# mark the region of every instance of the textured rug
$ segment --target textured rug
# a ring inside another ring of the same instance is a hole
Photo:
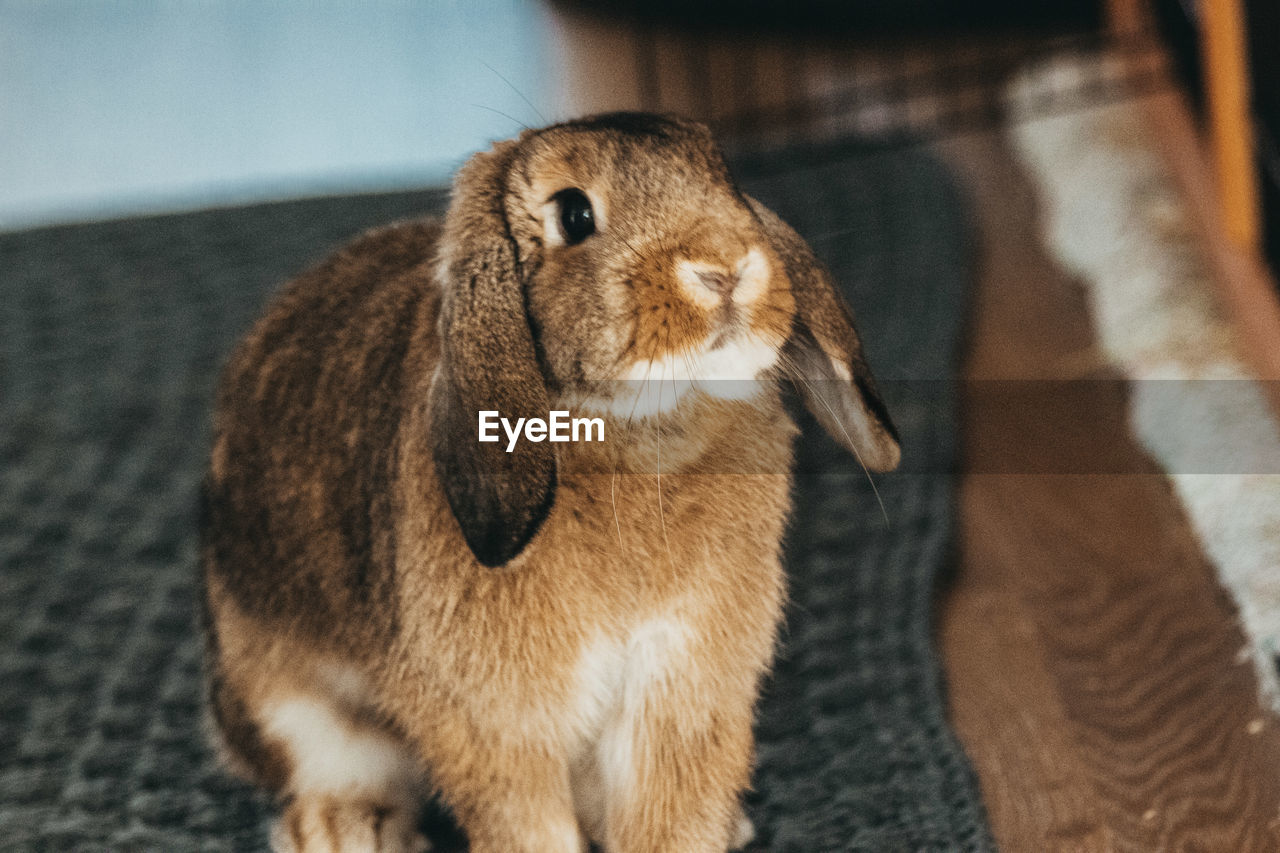
[[[1248,644],[1240,656],[1253,662],[1262,700],[1280,713],[1280,431],[1263,389],[1249,367],[1229,313],[1217,295],[1210,262],[1196,236],[1191,213],[1140,110],[1125,102],[1021,122],[1012,128],[1015,147],[1036,182],[1047,215],[1046,242],[1061,262],[1079,276],[1089,299],[1105,358],[1130,380],[1129,419],[1135,435],[1167,474],[1205,551],[1235,603]],[[1090,71],[1069,57],[1030,67],[1011,84],[1010,99],[1028,101]]]
[[[209,403],[219,363],[279,283],[364,228],[441,208],[443,195],[427,192],[308,201],[0,235],[0,724],[0,848],[19,850],[247,851],[264,849],[270,804],[218,769],[200,733],[200,644],[195,628],[195,495],[206,451]],[[861,470],[811,423],[805,429],[788,557],[792,594],[783,650],[759,712],[759,763],[749,807],[760,832],[755,851],[987,850],[990,846],[974,776],[945,721],[945,706],[932,634],[932,597],[951,542],[955,419],[949,383],[956,370],[958,332],[966,301],[968,256],[963,206],[947,173],[930,157],[903,150],[792,153],[743,164],[744,185],[796,226],[844,283],[903,437],[906,472],[877,478],[878,499]],[[458,846],[443,814],[426,816],[443,850]]]

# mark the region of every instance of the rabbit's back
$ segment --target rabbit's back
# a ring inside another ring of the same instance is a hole
[[[338,640],[350,629],[368,630],[378,620],[363,617],[389,603],[395,547],[392,507],[406,385],[419,381],[406,355],[415,347],[434,352],[434,332],[440,297],[430,274],[439,230],[433,222],[411,222],[370,232],[284,288],[230,359],[223,376],[214,419],[214,443],[203,495],[202,531],[205,572],[217,574],[240,609],[254,617],[315,629],[306,633]]]

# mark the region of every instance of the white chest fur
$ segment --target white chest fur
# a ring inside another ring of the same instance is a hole
[[[577,741],[571,772],[575,806],[583,826],[597,840],[602,833],[608,803],[625,801],[631,794],[636,772],[636,755],[646,736],[646,709],[661,704],[665,694],[672,690],[676,679],[687,676],[692,632],[679,618],[663,616],[642,621],[624,639],[602,639],[589,646],[580,657],[577,669],[577,692],[574,705]]]

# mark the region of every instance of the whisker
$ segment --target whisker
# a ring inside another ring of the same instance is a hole
[[[831,415],[832,420],[840,429],[847,441],[850,449],[859,463],[878,503],[886,527],[890,526],[886,508],[871,473],[863,461],[854,442],[835,412],[827,401],[814,390],[814,386],[802,375],[793,362],[781,352],[780,357],[789,362],[789,374],[802,383],[809,389],[810,395],[818,399]]]
[[[641,381],[641,389],[647,393],[648,382],[654,366],[654,361],[651,356],[648,360],[648,364],[644,378]],[[627,419],[628,426],[630,426],[636,410],[640,401],[640,394],[637,393],[630,412]]]
[[[661,377],[659,377],[658,386],[658,415],[653,419],[655,432],[656,454],[656,472],[657,504],[661,530],[669,563],[671,562],[671,557],[669,541],[665,523],[665,516],[662,497],[661,462],[661,438],[662,390]]]
[[[491,112],[501,116],[519,125],[526,130],[532,130],[530,127],[514,117],[504,112],[481,104],[473,103],[470,106]]]
[[[644,256],[623,236],[619,233],[618,237],[627,248],[640,260],[644,260]]]
[[[675,369],[673,364],[671,372],[671,383],[673,391],[673,412],[679,409],[681,396]],[[669,344],[672,333],[668,332],[667,340],[667,344],[664,348],[670,353],[671,352]]]
[[[758,304],[750,307],[753,318],[760,317],[777,316],[789,319],[796,316],[796,312],[790,309],[779,306],[767,304]]]
[[[790,309],[782,306],[771,304],[767,302],[757,302],[749,306],[752,311],[761,310],[770,310],[782,313],[790,313]]]
[[[611,481],[611,501],[618,539],[619,549],[625,551],[625,548],[622,538],[622,534],[616,500],[616,486],[618,470],[618,459],[615,452],[614,466]]]
[[[825,240],[853,233],[863,229],[855,227],[854,227],[827,232],[805,238],[807,242],[811,243]]]
[[[483,65],[509,87],[528,105],[544,124],[549,124],[548,120],[541,113],[533,103],[508,79],[487,62],[480,60]]]
[[[683,351],[679,354],[684,364],[689,378],[689,384],[692,389],[701,393],[706,393],[698,384],[695,370],[691,360],[689,351]]]
[[[596,393],[605,383],[617,381],[612,375],[623,362],[635,350],[635,344],[633,340],[613,362],[602,371],[605,375],[596,380],[584,380],[584,382],[590,383],[586,391],[586,396],[595,396]]]

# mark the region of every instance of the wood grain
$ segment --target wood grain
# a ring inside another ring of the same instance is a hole
[[[1084,406],[1054,405],[1055,384],[1031,382],[1015,404],[993,405],[987,379],[1109,378],[1096,353],[1082,292],[1039,248],[1033,190],[1014,166],[1014,156],[997,133],[983,133],[947,141],[941,147],[970,190],[981,234],[981,267],[966,373],[963,413],[965,475],[959,489],[961,537],[957,578],[941,605],[941,632],[953,722],[977,768],[995,835],[1004,850],[1150,850],[1259,851],[1280,849],[1280,725],[1261,710],[1233,610],[1202,555],[1165,480],[1127,434],[1122,385],[1102,382]],[[1026,459],[1051,458],[1064,452],[1108,460],[1101,469],[1128,473],[976,473],[1020,470]]]

